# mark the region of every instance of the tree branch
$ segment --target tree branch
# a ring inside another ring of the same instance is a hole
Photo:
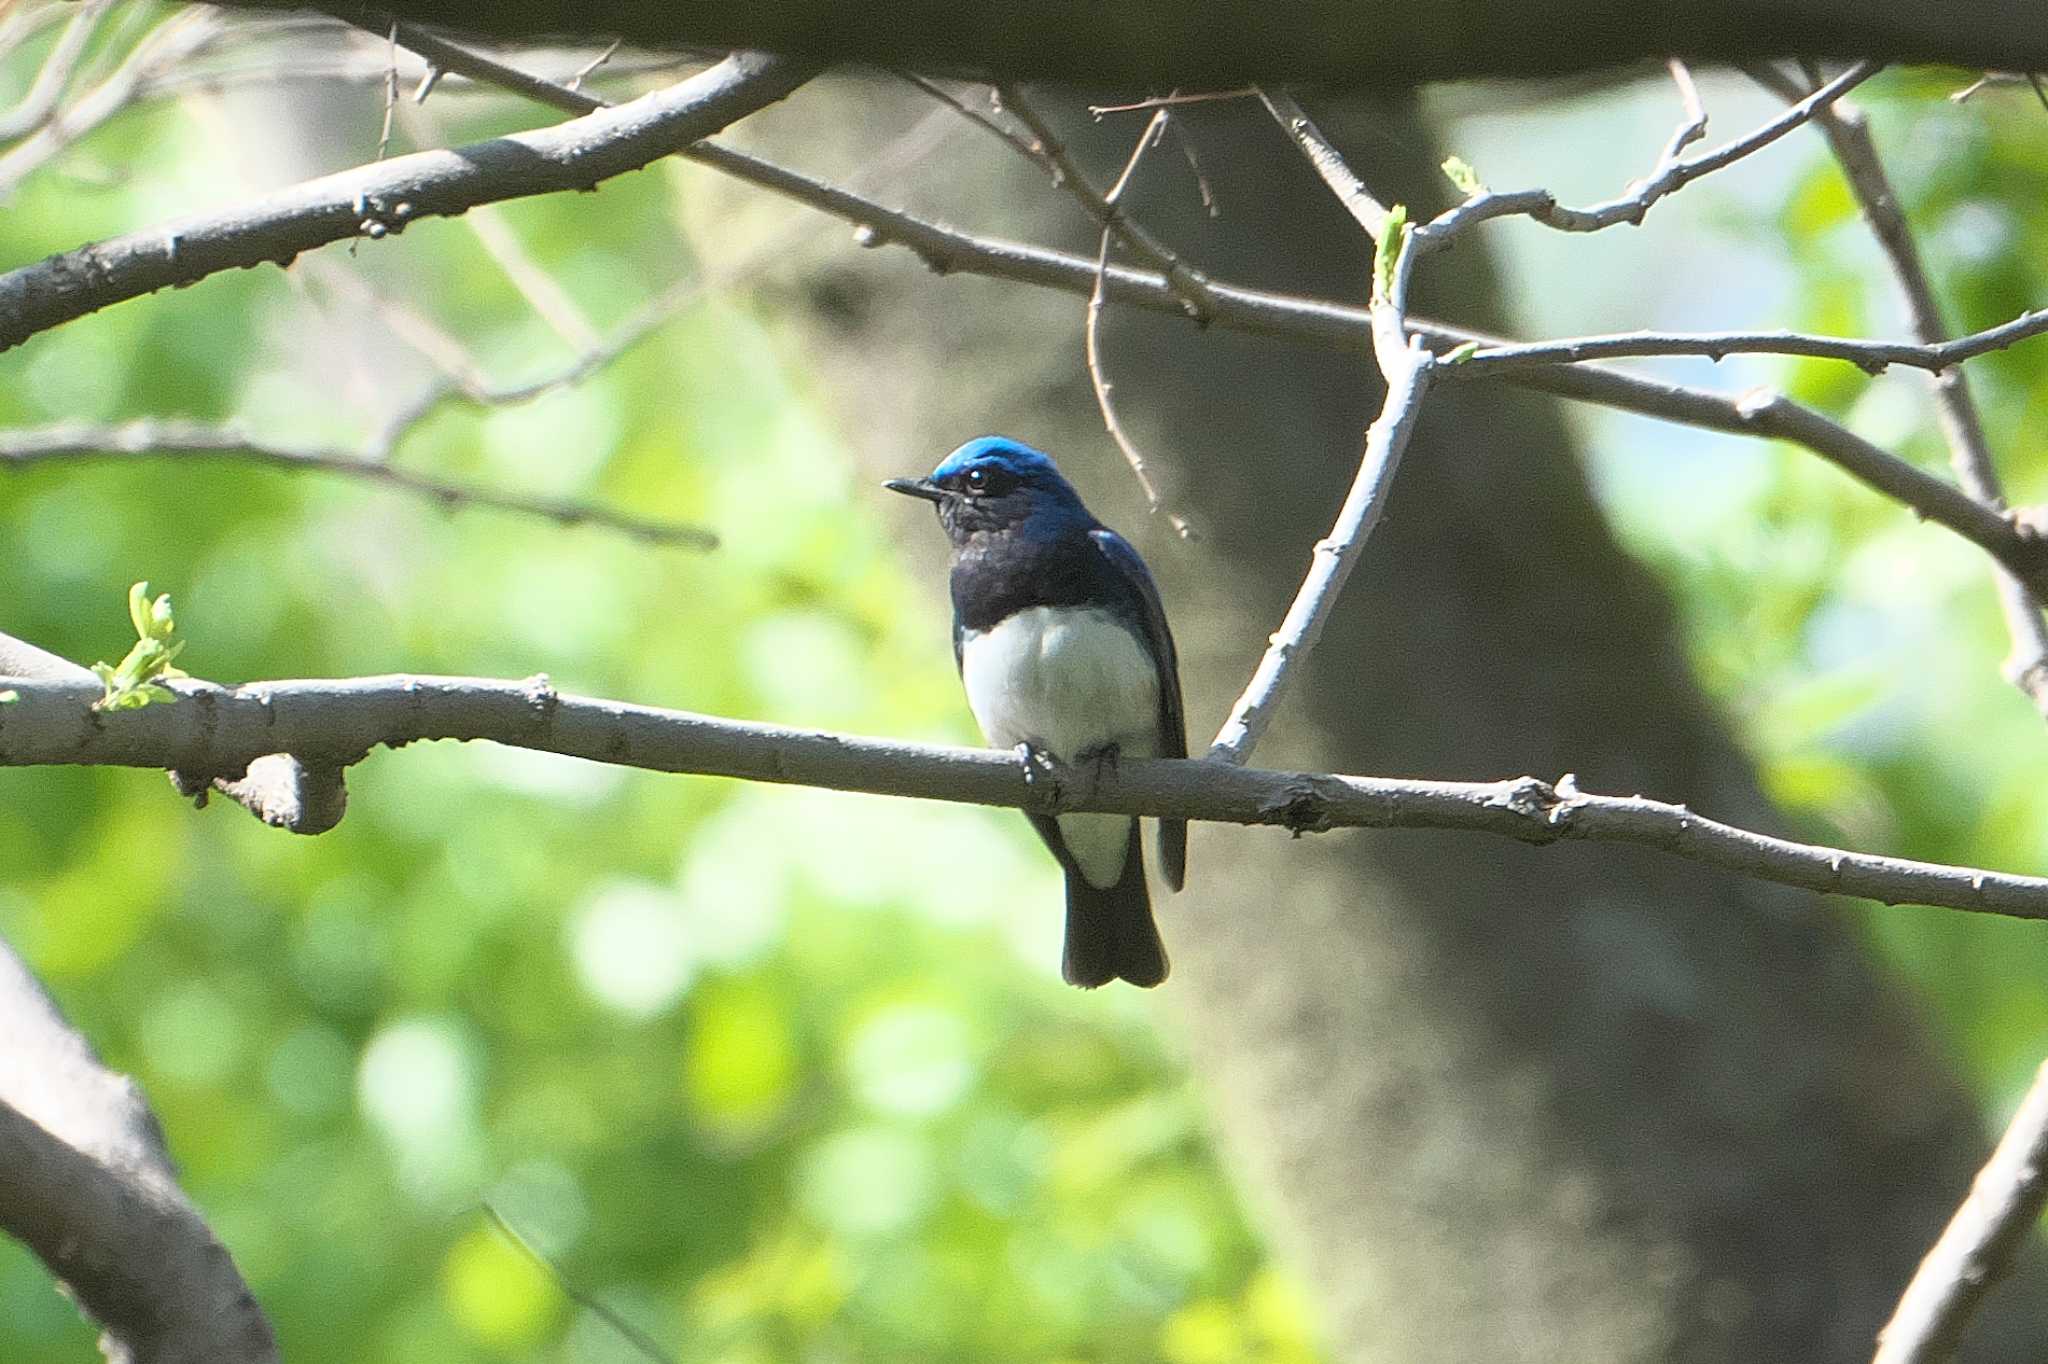
[[[116,1364],[272,1364],[278,1357],[271,1329],[228,1255],[178,1185],[157,1123],[132,1081],[105,1068],[10,949],[0,946],[0,1150],[0,1227],[29,1247],[103,1329],[102,1350]]]
[[[336,767],[360,761],[374,748],[432,739],[482,740],[628,767],[1017,808],[1048,814],[1094,811],[1285,827],[1299,834],[1343,827],[1478,831],[1537,845],[1576,840],[1640,845],[1742,875],[1825,893],[2048,920],[2048,879],[1903,860],[1799,843],[1729,826],[1654,799],[1587,794],[1569,776],[1552,783],[1525,776],[1496,782],[1448,782],[1268,771],[1203,760],[1128,760],[1098,773],[1091,767],[1029,773],[1007,752],[937,746],[759,724],[558,693],[544,676],[518,681],[400,675],[351,679],[257,682],[229,688],[191,679],[169,682],[179,700],[115,712],[94,711],[92,694],[58,684],[21,682],[14,702],[0,706],[0,766],[113,765],[234,775],[263,754],[284,751]]]
[[[1815,125],[1827,139],[1842,172],[1904,295],[1913,331],[1924,345],[1939,346],[1948,340],[1947,324],[1925,265],[1863,115],[1850,107],[1823,110]],[[2003,512],[2003,492],[1988,438],[1966,374],[1959,368],[1937,370],[1930,377],[1938,415],[1959,486],[1980,503]],[[2029,587],[2025,574],[1994,569],[1994,584],[2012,646],[2004,672],[2048,719],[2048,625],[2042,614],[2042,593]]]
[[[1500,192],[1483,190],[1440,217],[1440,228],[1448,235],[1471,221],[1526,215],[1559,232],[1596,232],[1620,224],[1640,224],[1653,205],[1692,182],[1757,153],[1815,118],[1881,69],[1878,63],[1866,61],[1851,67],[1744,136],[1688,159],[1679,154],[1693,138],[1686,135],[1693,127],[1704,128],[1704,117],[1690,118],[1673,139],[1649,176],[1625,196],[1583,208],[1563,207],[1547,189]]]
[[[1933,1364],[1951,1357],[1960,1345],[1968,1321],[1992,1288],[2011,1273],[2020,1251],[2032,1240],[2048,1200],[2048,1064],[2043,1065],[1991,1158],[1978,1175],[1966,1199],[1917,1270],[1890,1321],[1880,1333],[1874,1364]]]
[[[1641,331],[1484,347],[1465,356],[1446,372],[1461,377],[1492,377],[1505,370],[1543,364],[1563,364],[1623,358],[1689,356],[1720,360],[1732,354],[1769,354],[1841,360],[1875,375],[1894,365],[1941,372],[1966,361],[2048,333],[2048,309],[2036,309],[2022,314],[2004,323],[1957,339],[1924,344],[1844,338],[1783,331],[1676,333]]]
[[[1788,440],[1826,459],[1869,486],[1977,545],[2038,589],[2048,588],[2048,543],[1955,487],[1890,454],[1823,416],[1765,389],[1734,397],[1588,365],[1513,368],[1498,377],[1518,386],[1670,421],[1741,435]],[[857,225],[856,242],[865,247],[903,245],[938,273],[969,273],[1087,296],[1096,285],[1094,260],[1034,245],[977,236],[885,206],[780,166],[712,142],[693,149],[694,160]],[[1371,311],[1354,305],[1258,290],[1211,279],[1212,325],[1362,352],[1372,343]],[[1159,273],[1111,264],[1103,274],[1107,298],[1184,317],[1180,297]],[[1497,347],[1515,344],[1495,336],[1412,317],[1408,330],[1447,350],[1469,343]]]
[[[199,215],[74,250],[0,275],[0,350],[17,345],[30,336],[118,302],[228,269],[274,261],[284,265],[301,252],[339,240],[393,233],[424,217],[457,215],[478,204],[567,189],[583,189],[677,151],[799,87],[816,68],[787,59],[740,54],[668,89],[557,126],[498,138],[457,149],[421,152],[316,179],[223,212]]]
[[[1309,569],[1286,614],[1207,754],[1211,760],[1244,764],[1271,721],[1290,673],[1312,650],[1370,534],[1378,522],[1437,365],[1435,356],[1408,332],[1406,312],[1409,283],[1418,254],[1399,210],[1385,210],[1304,114],[1290,101],[1263,97],[1270,114],[1292,133],[1326,186],[1380,248],[1392,268],[1376,271],[1370,314],[1376,361],[1387,390],[1380,411],[1367,431],[1358,469],[1329,535],[1314,546]]]
[[[1251,84],[1312,83],[1345,89],[1443,79],[1603,70],[1678,53],[1699,61],[1743,61],[1822,53],[1945,63],[1973,69],[2048,70],[2048,19],[2033,0],[1864,0],[1853,5],[1834,0],[1701,0],[1687,5],[1618,5],[1602,0],[1462,0],[1451,12],[1385,0],[1302,0],[1282,6],[1248,0],[1111,0],[991,9],[950,0],[882,0],[856,7],[833,0],[781,0],[774,4],[662,0],[618,0],[601,8],[559,0],[402,0],[384,6],[406,19],[509,40],[565,35],[625,39],[629,45],[659,48],[753,48],[935,73],[986,74],[1154,90],[1212,90]],[[292,0],[230,0],[236,5],[272,8]]]
[[[0,467],[19,467],[62,461],[149,458],[217,458],[290,471],[315,471],[365,481],[436,501],[448,508],[475,507],[540,518],[562,526],[587,525],[615,531],[650,544],[709,549],[717,545],[717,536],[700,527],[648,519],[575,500],[507,493],[418,474],[385,462],[400,428],[365,451],[289,443],[257,437],[237,425],[148,419],[110,425],[63,423],[43,427],[0,430]]]

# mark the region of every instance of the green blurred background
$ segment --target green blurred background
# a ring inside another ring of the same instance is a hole
[[[0,926],[112,1065],[135,1074],[163,1119],[190,1190],[233,1250],[294,1360],[639,1359],[621,1331],[575,1300],[485,1210],[680,1359],[1168,1359],[1176,1364],[1317,1358],[1313,1310],[1246,1221],[1171,1042],[1136,991],[1071,992],[1056,979],[1058,875],[1013,814],[620,771],[481,746],[419,745],[354,769],[349,818],[318,840],[282,836],[223,803],[196,815],[147,772],[0,769]],[[0,473],[5,629],[85,663],[123,652],[130,581],[174,594],[190,671],[219,680],[404,671],[549,676],[564,690],[792,724],[971,743],[934,582],[910,579],[882,507],[776,345],[777,318],[712,284],[601,374],[515,409],[446,405],[402,445],[407,468],[709,525],[725,542],[709,555],[214,460],[111,461]],[[1902,855],[2036,871],[2048,866],[2041,721],[1996,675],[2004,644],[1980,557],[1797,453],[1591,416],[1587,444],[1614,519],[1681,601],[1694,660],[1781,801],[1811,835]],[[0,426],[160,415],[239,420],[278,439],[353,445],[429,371],[344,275],[439,321],[502,383],[549,373],[575,353],[465,220],[115,308],[0,356]],[[1529,331],[1755,324],[1895,336],[1899,314],[1840,184],[1810,137],[1686,194],[1625,245],[1600,239],[1601,277],[1560,288],[1555,239],[1514,228],[1499,238]],[[2048,112],[2008,89],[1949,104],[1962,76],[1893,76],[1868,97],[1957,324],[1987,326],[2048,296]],[[0,264],[10,265],[304,173],[247,112],[291,109],[290,86],[132,108],[20,184],[0,215]],[[1869,940],[1925,1000],[1995,1120],[2048,1049],[2048,942],[2022,924],[1903,909],[1868,913]],[[695,267],[679,189],[694,172],[668,164],[583,195],[507,205],[497,220],[600,334]],[[1488,91],[1442,96],[1452,144],[1491,181],[1608,194],[1635,169],[1584,149],[1597,128],[1668,129],[1668,92],[1648,86],[1499,114]],[[1944,462],[1919,377],[1759,361],[1669,374],[1781,384],[1932,468]],[[0,1244],[0,1361],[89,1358],[91,1334],[24,1251]],[[1972,367],[2016,501],[2042,496],[2042,368],[2026,349]],[[452,139],[540,121],[509,101],[450,92],[430,105]],[[364,158],[375,151],[380,95],[362,82],[320,96]],[[98,40],[109,62],[172,11],[127,4]],[[1708,95],[1725,135],[1765,103],[1719,82]],[[22,89],[55,29],[0,67],[0,94]],[[1675,245],[1711,262],[1687,280],[1654,263]]]

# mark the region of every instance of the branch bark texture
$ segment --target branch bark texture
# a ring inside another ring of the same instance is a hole
[[[677,85],[562,124],[456,148],[415,153],[316,179],[222,212],[198,215],[76,249],[0,275],[0,351],[39,332],[124,300],[196,281],[224,269],[289,263],[300,253],[335,241],[393,234],[422,218],[458,215],[480,204],[556,191],[594,189],[601,181],[681,150],[799,87],[816,69],[806,61],[739,54]]]
[[[181,699],[116,713],[91,710],[91,694],[73,686],[19,686],[16,700],[0,708],[0,766],[80,764],[176,769],[184,780],[234,781],[251,764],[283,752],[326,771],[360,760],[374,748],[436,739],[481,740],[648,770],[739,778],[887,795],[1017,807],[1048,814],[1099,811],[1284,827],[1298,834],[1344,827],[1482,831],[1538,845],[1571,840],[1638,844],[1734,872],[1816,891],[2048,920],[2048,880],[1815,847],[1740,829],[1654,799],[1588,794],[1568,777],[1554,784],[1528,776],[1489,783],[1409,780],[1240,768],[1227,761],[1127,760],[1108,773],[1068,771],[1048,785],[1005,752],[945,747],[782,727],[561,694],[542,676],[521,682],[397,675],[354,679],[263,682],[229,689],[192,681],[169,682]]]
[[[111,1364],[273,1364],[279,1358],[270,1327],[228,1254],[177,1184],[159,1126],[132,1081],[105,1068],[10,949],[0,943],[0,1143],[0,1227],[30,1248],[103,1329],[102,1350]]]

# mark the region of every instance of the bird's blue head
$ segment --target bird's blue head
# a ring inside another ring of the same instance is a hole
[[[1021,529],[1053,535],[1071,527],[1092,528],[1095,520],[1047,455],[1019,441],[989,435],[966,442],[947,456],[927,478],[889,480],[884,487],[933,502],[950,537],[957,545],[976,533]]]

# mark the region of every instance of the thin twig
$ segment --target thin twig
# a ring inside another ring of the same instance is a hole
[[[593,57],[574,72],[566,83],[567,88],[573,91],[580,90],[583,82],[601,67],[609,63],[622,45],[623,39],[614,39],[605,49]]]
[[[1662,199],[1697,180],[1759,152],[1819,115],[1881,69],[1877,63],[1863,61],[1804,97],[1745,136],[1690,158],[1677,158],[1668,149],[1650,175],[1622,197],[1581,208],[1563,206],[1548,190],[1483,191],[1440,218],[1436,227],[1444,235],[1454,235],[1470,223],[1510,216],[1527,216],[1544,225],[1565,232],[1595,232],[1625,223],[1639,225],[1652,207]]]
[[[1449,782],[1270,771],[1201,760],[1124,759],[1123,763],[1027,774],[1008,752],[938,746],[774,726],[561,694],[543,676],[520,681],[401,675],[333,680],[267,681],[227,688],[192,679],[169,682],[179,701],[116,712],[92,711],[94,691],[61,683],[11,682],[17,700],[0,708],[0,766],[121,766],[232,774],[257,757],[280,750],[336,765],[361,761],[372,749],[434,739],[483,740],[629,767],[1024,809],[1050,814],[1094,811],[1282,827],[1301,834],[1345,827],[1437,829],[1485,833],[1539,845],[1576,840],[1644,846],[1736,874],[1824,893],[2030,919],[2048,919],[2048,879],[1920,862],[1802,844],[1719,823],[1680,806],[1644,798],[1588,794],[1571,779]]]
[[[1116,195],[1099,192],[1072,159],[1061,140],[1017,85],[1003,82],[994,87],[999,101],[1029,132],[1029,140],[1021,144],[1026,153],[1044,165],[1056,185],[1071,196],[1099,226],[1115,235],[1172,282],[1192,317],[1208,319],[1208,278],[1123,212]],[[1147,139],[1154,138],[1162,125],[1156,118],[1147,126]],[[1129,179],[1128,167],[1121,179]]]
[[[1923,345],[1938,346],[1948,342],[1947,324],[1929,274],[1879,154],[1866,118],[1852,106],[1840,105],[1815,111],[1815,127],[1826,137],[1845,178],[1904,295],[1913,332]],[[1962,368],[1935,370],[1930,379],[1956,482],[1971,496],[1996,512],[2005,510],[2003,491],[1982,418]],[[2003,673],[2048,719],[2048,622],[2044,622],[2041,597],[2012,571],[1994,568],[1994,586],[2012,645]]]
[[[1269,114],[1289,134],[1344,208],[1374,241],[1378,240],[1386,225],[1388,210],[1351,170],[1326,136],[1293,97],[1283,90],[1261,90],[1255,91]]]
[[[1149,472],[1146,460],[1121,423],[1112,398],[1113,387],[1103,368],[1100,337],[1101,319],[1105,302],[1105,283],[1112,242],[1116,235],[1112,220],[1105,220],[1101,233],[1094,285],[1087,304],[1084,328],[1085,365],[1105,428],[1123,455],[1146,498],[1150,512],[1158,513],[1163,507],[1161,495]],[[1168,116],[1164,110],[1157,112],[1138,140],[1121,173],[1103,200],[1113,211],[1131,181],[1146,150],[1162,136]],[[1182,539],[1196,538],[1192,527],[1186,518],[1169,510],[1167,520]]]
[[[1642,331],[1481,348],[1465,355],[1448,371],[1463,377],[1487,377],[1501,370],[1544,364],[1570,364],[1619,358],[1692,356],[1718,361],[1732,354],[1766,354],[1840,360],[1875,375],[1894,365],[1939,372],[2048,333],[2048,308],[2028,311],[2004,323],[1959,338],[1928,344],[1864,340],[1784,331],[1677,333]]]
[[[1431,355],[1417,346],[1401,346],[1381,361],[1389,382],[1385,402],[1367,434],[1360,467],[1329,535],[1315,545],[1309,571],[1249,682],[1210,747],[1206,758],[1235,765],[1244,763],[1270,723],[1291,670],[1313,649],[1365,542],[1384,508],[1387,492],[1417,418],[1434,366]]]
[[[1704,138],[1708,129],[1708,116],[1689,67],[1681,59],[1674,57],[1667,60],[1667,69],[1679,93],[1684,119],[1674,132],[1659,160],[1660,166],[1677,162],[1686,149]]]
[[[541,518],[559,525],[587,525],[615,531],[652,544],[708,549],[716,546],[716,536],[701,527],[652,520],[574,500],[522,495],[449,482],[396,467],[387,461],[344,448],[289,444],[257,436],[231,424],[215,425],[175,421],[143,420],[106,426],[71,423],[0,431],[0,467],[25,467],[42,463],[104,459],[203,457],[228,459],[286,470],[323,472],[383,485],[454,508],[475,507]]]
[[[56,110],[109,6],[109,0],[89,0],[73,9],[69,23],[41,65],[23,98],[0,116],[0,141],[12,142],[45,125]]]
[[[642,1356],[659,1364],[673,1364],[673,1357],[649,1334],[604,1301],[575,1283],[557,1261],[543,1251],[513,1225],[497,1207],[487,1200],[481,1204],[482,1210],[498,1231],[502,1235],[550,1277],[565,1297],[603,1321]]]
[[[1409,332],[1406,311],[1411,276],[1419,255],[1405,224],[1379,204],[1314,125],[1291,101],[1267,99],[1267,109],[1291,132],[1327,186],[1371,235],[1374,220],[1381,224],[1376,243],[1388,232],[1399,233],[1399,241],[1381,244],[1382,252],[1393,249],[1391,277],[1376,281],[1370,310],[1375,358],[1387,390],[1381,410],[1367,432],[1359,467],[1330,533],[1313,548],[1310,567],[1283,620],[1208,751],[1207,758],[1236,765],[1245,763],[1273,718],[1288,679],[1314,647],[1367,540],[1379,520],[1435,370],[1437,357]]]
[[[395,112],[399,104],[397,25],[395,19],[388,28],[387,62],[382,120],[375,160],[382,161],[387,154],[393,132]],[[424,92],[428,87],[423,79],[421,88]]]
[[[2048,1200],[2048,1064],[2043,1065],[1989,1161],[1977,1176],[1964,1202],[1920,1265],[1881,1335],[1873,1364],[1937,1364],[1955,1354],[1970,1319],[1990,1290],[2010,1274],[2020,1252],[2032,1241]]]
[[[0,202],[10,196],[24,178],[95,128],[149,93],[156,83],[219,40],[229,29],[218,15],[204,10],[190,10],[174,14],[141,39],[103,80],[58,109],[36,129],[0,155]]]
[[[1808,449],[1927,519],[1973,542],[2015,571],[2048,588],[2048,545],[1951,485],[1857,436],[1845,427],[1778,395],[1760,391],[1735,397],[1592,366],[1540,366],[1505,371],[1500,377],[1514,385],[1656,418],[1746,436],[1783,439]],[[692,157],[713,168],[856,224],[855,242],[866,247],[901,245],[941,273],[971,273],[1088,296],[1098,275],[1093,259],[1027,244],[981,237],[877,204],[854,193],[713,142],[696,146]],[[1371,346],[1371,312],[1353,305],[1273,293],[1213,280],[1217,326],[1363,352]],[[1107,297],[1161,312],[1183,314],[1177,297],[1161,274],[1111,264],[1105,275]],[[1409,318],[1409,330],[1446,349],[1465,345],[1502,346],[1514,343],[1461,328]]]
[[[1239,88],[1210,92],[1173,93],[1126,103],[1092,104],[1087,106],[1088,112],[1098,119],[1108,114],[1143,111],[1230,100],[1256,96],[1261,92],[1257,86],[1244,86]]]

